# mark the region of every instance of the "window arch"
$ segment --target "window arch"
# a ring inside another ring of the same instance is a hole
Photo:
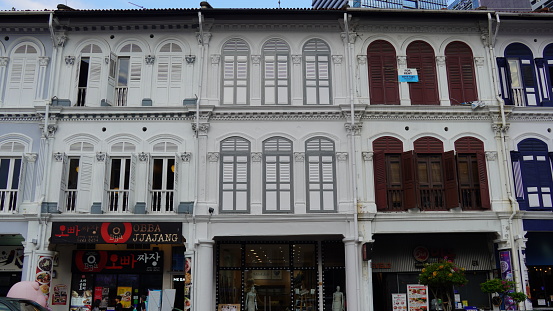
[[[321,137],[316,137],[306,141],[306,164],[307,198],[308,212],[335,212],[337,204],[335,171],[336,173],[335,154],[335,149],[334,142],[329,139]]]
[[[446,69],[448,77],[449,93],[450,100],[452,105],[458,105],[462,103],[478,100],[473,56],[471,48],[463,42],[455,41],[448,44],[445,50],[446,64]]]
[[[331,95],[330,49],[327,43],[320,39],[311,39],[305,43],[303,48],[304,68],[304,104],[309,105],[327,105],[332,104]]]
[[[515,191],[517,200],[521,210],[553,210],[552,194],[553,184],[551,169],[552,156],[548,151],[548,147],[546,143],[538,139],[532,138],[528,138],[517,144],[518,151],[511,151],[511,158],[513,165],[513,175],[515,182]]]
[[[502,90],[502,96],[507,104],[512,104],[516,106],[534,106],[538,104],[538,99],[537,82],[535,74],[535,68],[532,50],[522,43],[512,43],[505,48],[505,58],[498,58],[498,65],[500,72],[500,78],[503,83],[501,84]]]
[[[399,86],[397,77],[398,73],[397,68],[396,53],[394,47],[389,42],[382,40],[378,40],[371,43],[367,49],[367,58],[369,81],[370,103],[375,105],[378,104],[393,104],[397,105],[400,103],[399,94]]]
[[[250,50],[248,45],[243,39],[235,38],[227,41],[223,47],[223,64],[222,73],[223,77],[222,90],[222,104],[246,105],[249,101],[249,62]]]
[[[155,92],[155,97],[156,105],[181,105],[184,98],[182,83],[183,79],[183,68],[184,61],[183,54],[183,50],[181,46],[175,42],[167,42],[161,46],[157,55],[155,77],[156,77]]]
[[[280,137],[268,138],[263,143],[263,155],[264,167],[263,176],[265,176],[264,187],[264,212],[293,212],[293,155],[292,142],[288,139]]]
[[[272,104],[285,105],[290,104],[290,66],[289,62],[290,58],[290,50],[288,44],[282,40],[277,38],[268,40],[263,47],[263,96],[264,104]]]
[[[100,88],[103,75],[102,71],[103,53],[101,47],[93,43],[85,45],[80,51],[79,67],[77,65],[77,94],[75,102],[75,106],[81,106],[98,105],[100,104],[101,96]]]
[[[32,106],[34,101],[38,96],[37,93],[40,87],[37,84],[39,72],[39,52],[36,46],[29,43],[22,43],[15,47],[11,54],[6,91],[4,104],[7,106],[18,106],[23,105],[28,106]]]
[[[221,212],[249,212],[250,192],[249,180],[250,166],[250,142],[244,138],[238,137],[231,137],[221,141],[220,152],[221,159],[220,164],[220,197],[219,203]]]
[[[427,43],[421,40],[410,43],[406,50],[407,58],[407,67],[417,69],[419,79],[419,83],[409,83],[410,95],[412,105],[439,105],[438,88],[434,49]]]

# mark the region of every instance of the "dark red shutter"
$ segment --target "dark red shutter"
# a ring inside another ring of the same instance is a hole
[[[389,42],[382,40],[377,40],[369,45],[367,52],[367,60],[369,76],[370,105],[383,104],[399,104],[399,89],[397,75],[398,76],[396,55],[394,47]]]
[[[450,209],[460,206],[459,202],[459,198],[457,178],[456,161],[454,151],[448,151],[443,154],[443,168],[444,172],[445,186],[446,208]]]
[[[448,77],[449,93],[451,104],[456,105],[467,102],[478,100],[473,57],[472,51],[469,46],[464,43],[456,41],[449,44],[445,49],[446,65],[446,69]]]
[[[398,154],[403,152],[403,147],[402,143],[399,139],[389,136],[383,136],[373,141],[373,151],[377,152],[378,151],[382,151],[388,153],[398,153]]]
[[[418,72],[419,82],[410,82],[409,84],[411,103],[413,105],[439,105],[437,75],[435,62],[435,56],[432,48],[428,43],[421,41],[413,41],[407,48],[407,68],[416,68]]]
[[[484,149],[484,145],[482,141],[476,138],[472,137],[462,137],[455,141],[454,146],[455,144],[455,151],[458,153],[474,153],[482,151],[483,153]]]
[[[417,153],[442,153],[443,151],[443,143],[442,141],[438,139],[433,137],[426,136],[418,139],[414,142],[414,151]]]
[[[484,209],[491,209],[488,180],[487,175],[486,163],[486,159],[484,151],[480,151],[476,153],[478,169],[479,184],[480,188],[481,207]]]
[[[375,202],[378,210],[385,210],[387,207],[387,186],[386,169],[385,152],[375,152],[373,160],[374,167],[375,189]]]
[[[417,207],[416,182],[416,174],[415,167],[416,154],[412,151],[407,151],[402,154],[402,172],[404,195],[404,208],[408,209]]]

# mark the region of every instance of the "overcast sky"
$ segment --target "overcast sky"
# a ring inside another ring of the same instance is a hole
[[[149,9],[160,8],[199,8],[199,5],[202,0],[133,0],[129,1],[125,0],[0,0],[0,10],[10,10],[14,8],[18,10],[54,10],[60,2],[76,9],[139,9],[142,7]],[[211,5],[216,8],[310,8],[312,0],[207,0]]]

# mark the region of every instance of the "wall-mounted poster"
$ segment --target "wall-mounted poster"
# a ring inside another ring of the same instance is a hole
[[[427,286],[423,285],[415,284],[407,285],[407,291],[408,311],[428,311],[429,307],[428,306],[428,290]]]
[[[67,301],[67,285],[62,284],[58,284],[53,287],[53,290],[52,305],[66,305]]]
[[[129,308],[131,305],[132,291],[132,287],[117,287],[117,295],[122,297],[121,302],[123,308]]]
[[[218,311],[240,311],[240,304],[219,304],[218,307]]]
[[[407,295],[403,293],[395,293],[397,294],[392,294],[392,305],[393,311],[407,311]]]

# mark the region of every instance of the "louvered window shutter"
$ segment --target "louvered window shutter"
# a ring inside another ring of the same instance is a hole
[[[383,152],[375,152],[373,159],[374,168],[375,184],[375,202],[378,210],[383,210],[387,209],[387,183],[385,153]]]
[[[135,205],[136,199],[136,180],[137,168],[138,156],[135,154],[131,154],[131,161],[129,181],[129,189],[128,208],[130,212],[134,212]]]
[[[459,198],[457,178],[457,172],[455,156],[454,151],[448,151],[443,154],[443,164],[445,183],[445,194],[446,200],[445,204],[447,209],[455,208],[460,206],[459,202]]]
[[[237,137],[225,139],[221,144],[221,172],[220,195],[220,208],[222,212],[247,212],[249,209],[249,176],[250,164],[249,160],[250,154],[250,144],[247,140]]]
[[[112,160],[110,156],[108,155],[107,154],[104,160],[105,166],[104,189],[104,193],[102,203],[102,211],[105,213],[109,211],[110,210],[109,206],[111,201],[111,196],[110,192],[111,188],[110,182],[111,184],[111,177],[112,173],[111,169],[112,165],[111,164]]]
[[[434,53],[431,46],[427,43],[422,41],[415,41],[408,46],[407,51],[407,68],[416,68],[418,72],[419,82],[413,83],[409,83],[411,102],[412,105],[439,105],[438,94],[437,77]]]
[[[335,167],[334,143],[328,139],[322,138],[314,138],[306,142],[306,155],[307,163],[306,168],[308,199],[308,210],[314,212],[327,211],[327,212],[336,210]]]
[[[319,39],[312,39],[306,43],[303,50],[304,62],[304,75],[305,79],[304,84],[304,104],[319,104],[326,105],[331,104],[331,93],[330,88],[331,84],[330,79],[330,49],[326,43]]]
[[[371,105],[382,104],[399,104],[399,86],[397,78],[397,63],[395,50],[391,44],[382,40],[377,40],[369,45],[368,50],[367,61],[369,73],[369,81],[370,103]]]
[[[478,175],[480,190],[481,207],[484,209],[491,209],[488,180],[487,173],[486,163],[486,159],[484,151],[480,151],[476,153],[477,159],[478,171]]]
[[[525,197],[524,192],[524,188],[522,176],[521,164],[521,160],[522,156],[519,152],[511,151],[511,158],[513,170],[513,175],[515,186],[515,194],[518,202],[522,210],[526,210],[528,207]]]
[[[470,47],[464,43],[460,42],[453,42],[448,45],[445,50],[446,64],[446,69],[448,76],[449,91],[451,103],[453,105],[457,105],[466,102],[478,100],[477,93],[473,57]]]
[[[263,147],[263,156],[265,165],[264,169],[265,183],[265,211],[270,212],[274,212],[278,211],[285,212],[291,212],[293,201],[292,194],[292,142],[283,138],[273,138],[264,142]]]
[[[402,175],[403,179],[404,201],[404,208],[407,209],[418,207],[417,200],[416,173],[415,167],[416,154],[412,151],[407,151],[402,154]]]
[[[90,212],[91,203],[92,180],[94,157],[90,155],[82,155],[80,159],[79,168],[79,182],[77,198],[76,209],[77,212],[86,213]]]
[[[271,39],[265,44],[263,49],[264,71],[263,77],[264,81],[264,104],[280,104],[284,105],[289,104],[289,47],[285,42],[279,39]]]

